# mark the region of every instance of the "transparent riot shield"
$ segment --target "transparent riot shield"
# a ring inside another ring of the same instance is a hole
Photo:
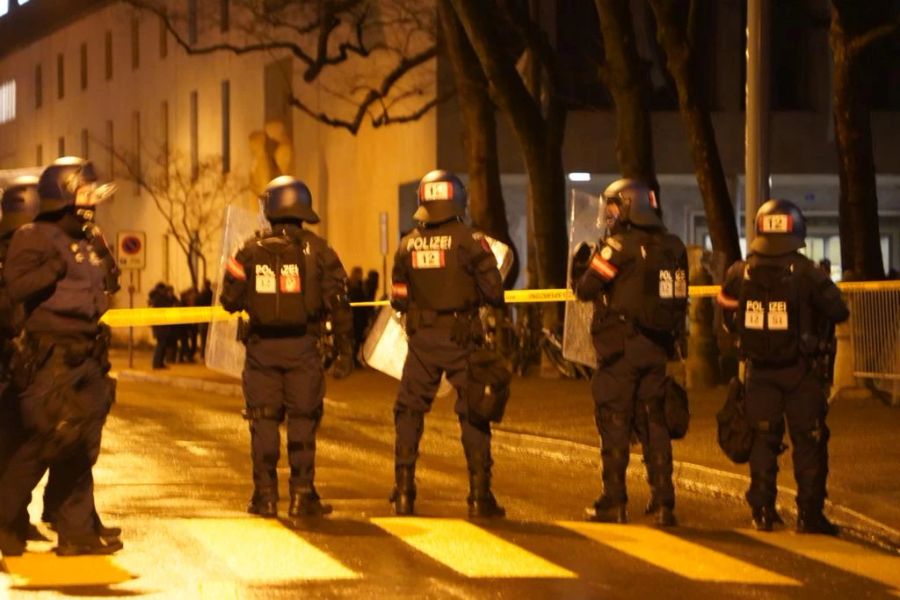
[[[215,320],[210,324],[207,343],[206,364],[208,368],[237,378],[241,377],[244,364],[245,350],[244,345],[238,339],[238,319]],[[243,242],[253,235],[258,230],[267,229],[269,226],[261,211],[253,211],[233,205],[227,207],[219,265],[220,278],[224,277],[226,261],[235,254]],[[221,278],[216,289],[221,290]]]
[[[572,286],[571,275],[572,257],[578,246],[583,242],[594,245],[605,235],[605,223],[602,197],[598,197],[578,190],[573,189],[571,194],[569,228],[569,255],[567,273],[567,282],[570,290]],[[568,360],[596,368],[596,356],[590,333],[590,328],[593,315],[593,303],[577,301],[566,302],[563,341],[563,356]]]
[[[388,305],[382,308],[375,320],[363,346],[363,355],[367,365],[396,379],[401,379],[403,367],[408,353],[408,342],[401,317]],[[513,254],[507,245],[492,238],[485,236],[494,255],[503,279],[508,274],[513,264]],[[442,396],[450,392],[451,388],[445,377],[437,394]]]

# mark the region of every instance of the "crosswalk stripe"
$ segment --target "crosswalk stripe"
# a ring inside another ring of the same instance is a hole
[[[53,553],[26,553],[19,557],[4,557],[3,559],[9,574],[11,588],[54,588],[84,586],[102,586],[120,583],[133,579],[133,575],[118,564],[111,556],[100,556],[58,557]]]
[[[894,556],[868,549],[862,546],[831,537],[818,535],[799,535],[789,532],[779,532],[765,533],[741,529],[740,533],[753,539],[828,565],[837,569],[874,580],[893,588],[895,595],[900,596],[900,557]]]
[[[466,521],[455,519],[398,517],[394,518],[373,518],[371,522],[438,562],[465,576],[475,578],[577,578],[576,574],[525,550]]]
[[[746,584],[783,585],[801,585],[797,580],[760,568],[754,565],[650,527],[580,522],[558,522],[561,526],[609,547],[691,580],[710,582],[726,582]]]
[[[193,519],[184,521],[186,529],[212,554],[227,565],[238,578],[250,582],[273,581],[357,579],[359,575],[275,521],[249,518],[230,519]]]

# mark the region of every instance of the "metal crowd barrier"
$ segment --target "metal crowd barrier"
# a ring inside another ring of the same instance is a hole
[[[900,405],[900,281],[845,284],[842,289],[850,310],[849,330],[853,351],[853,376],[859,379],[870,380],[872,385],[883,393],[891,396],[891,404]]]

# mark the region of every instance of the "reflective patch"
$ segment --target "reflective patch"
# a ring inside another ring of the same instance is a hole
[[[429,250],[425,251],[414,251],[411,253],[412,261],[412,267],[415,269],[436,269],[445,267],[445,252],[442,250]]]
[[[687,278],[686,273],[682,268],[675,271],[675,298],[687,298]]]
[[[611,248],[608,246],[606,246],[601,250],[600,255],[603,259],[608,260],[612,257],[613,252]]]
[[[274,271],[267,265],[256,265],[255,270],[255,289],[257,293],[270,294],[274,294],[276,291],[276,279]]]
[[[744,327],[747,329],[760,330],[764,330],[765,314],[765,310],[762,302],[750,300],[746,302],[745,312]]]
[[[792,219],[790,215],[779,215],[764,215],[759,218],[758,224],[758,228],[761,233],[790,233],[793,229]]]
[[[608,238],[605,242],[607,245],[618,251],[622,251],[623,247],[621,243],[615,238]]]
[[[640,247],[642,258],[646,259],[647,254],[646,249],[642,244]]]
[[[442,236],[414,237],[407,241],[407,251],[420,250],[449,250],[452,248],[453,240],[452,236],[446,235]]]
[[[243,265],[237,261],[234,257],[228,259],[226,265],[226,269],[235,279],[242,280],[246,280],[246,274]]]
[[[301,282],[298,264],[286,264],[281,267],[280,282],[280,291],[283,293],[293,294],[301,292]]]
[[[408,289],[407,284],[398,282],[393,282],[391,293],[392,297],[401,298],[408,298]]]
[[[736,310],[739,306],[739,301],[733,297],[729,296],[720,290],[717,296],[716,300],[719,305],[726,309],[732,310]]]
[[[770,301],[768,307],[767,324],[769,330],[776,331],[786,331],[789,325],[788,310],[787,302],[783,301]]]
[[[602,277],[607,280],[611,280],[616,276],[617,272],[616,267],[604,259],[599,255],[594,255],[590,267]]]
[[[674,284],[672,274],[670,271],[664,270],[659,270],[659,284],[658,289],[660,298],[667,299],[673,298],[674,294]]]
[[[421,199],[425,201],[442,201],[451,200],[453,197],[453,187],[449,182],[442,181],[438,182],[425,183],[422,187]]]

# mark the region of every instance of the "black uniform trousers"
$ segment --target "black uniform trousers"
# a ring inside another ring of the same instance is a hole
[[[806,361],[801,359],[795,365],[779,368],[766,368],[750,364],[746,376],[746,401],[748,417],[758,427],[750,457],[751,484],[746,497],[752,508],[774,506],[777,492],[778,456],[782,453],[786,419],[793,448],[792,457],[798,490],[797,503],[801,510],[820,511],[824,505],[828,467],[828,447],[829,431],[825,423],[828,408],[824,385],[820,378],[808,368]]]
[[[307,335],[299,337],[273,338],[250,337],[246,346],[246,359],[243,374],[243,385],[251,436],[251,456],[253,467],[253,478],[258,501],[278,500],[277,466],[280,456],[280,423],[287,417],[288,458],[291,470],[290,488],[294,490],[313,485],[315,470],[316,433],[322,417],[325,388],[323,369],[316,336]]]
[[[99,455],[103,427],[112,403],[114,382],[104,374],[98,361],[89,357],[73,368],[64,362],[62,347],[57,346],[45,364],[38,368],[30,385],[21,393],[19,403],[22,422],[28,437],[15,450],[5,471],[0,476],[0,528],[9,531],[30,501],[31,493],[51,464],[66,476],[59,480],[57,491],[60,501],[57,517],[57,528],[61,542],[89,538],[95,535],[93,483],[92,468]],[[65,400],[78,421],[77,434],[49,453],[48,444],[55,444],[46,433],[53,420],[48,420],[47,399],[60,393],[59,389],[65,389]]]
[[[467,398],[469,381],[468,360],[472,348],[462,347],[452,340],[450,330],[438,327],[426,327],[418,330],[409,336],[408,352],[394,409],[396,434],[395,453],[395,465],[399,467],[415,465],[418,455],[419,444],[424,430],[424,414],[429,412],[444,372],[457,393],[455,411],[459,418],[462,442],[469,471],[473,473],[489,473],[493,463],[490,450],[491,432],[489,424],[473,424],[468,419]]]
[[[592,381],[592,392],[595,405],[595,420],[601,439],[601,454],[603,469],[604,494],[616,503],[627,503],[625,476],[629,459],[629,446],[633,430],[641,443],[648,479],[654,499],[661,506],[674,507],[674,490],[672,482],[672,446],[663,411],[667,354],[664,348],[640,333],[632,332],[624,339],[624,351],[621,356],[601,365],[594,374]]]

